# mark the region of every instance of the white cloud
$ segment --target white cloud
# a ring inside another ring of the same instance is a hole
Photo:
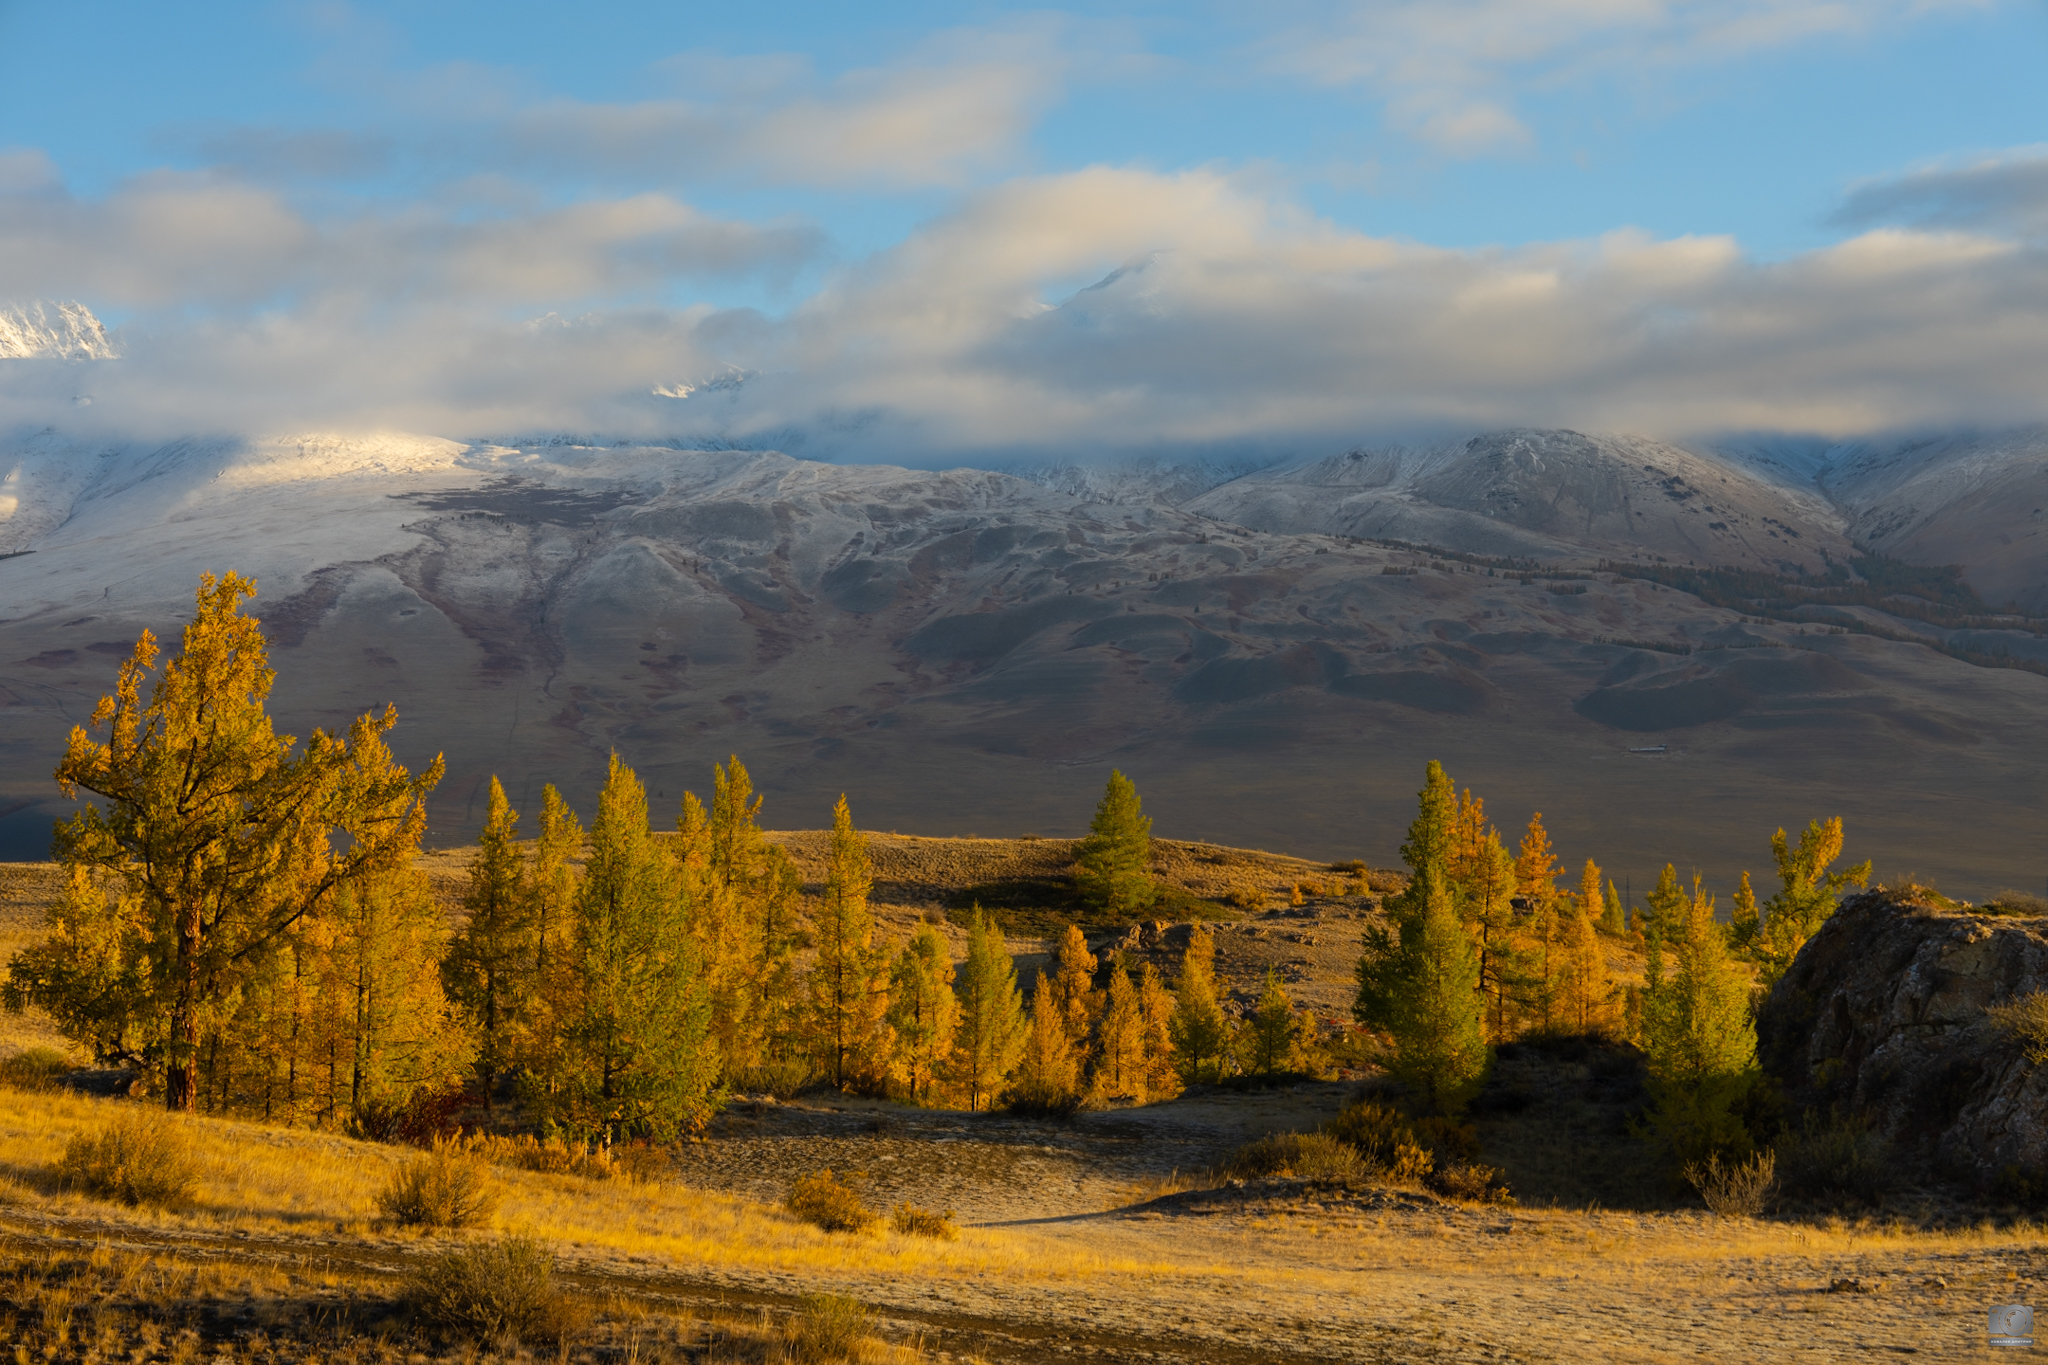
[[[1396,125],[1455,156],[1514,150],[1532,137],[1514,107],[1517,94],[1562,88],[1587,79],[1631,79],[1681,66],[1721,61],[1822,38],[1854,37],[1914,22],[1935,11],[1988,8],[1994,0],[1324,0],[1291,7],[1297,16],[1264,45],[1270,68],[1330,85],[1360,85],[1382,96]]]
[[[103,200],[84,200],[59,192],[0,194],[0,298],[83,297],[100,306],[215,310],[334,294],[427,308],[460,300],[492,308],[536,302],[585,299],[656,288],[675,279],[790,269],[816,249],[815,230],[789,223],[757,225],[712,218],[667,195],[649,194],[549,208],[505,208],[461,200],[315,221],[276,191],[217,176],[156,173],[123,185]]]
[[[2024,240],[1977,231],[1884,227],[1788,261],[1756,262],[1723,237],[1655,238],[1636,232],[1508,250],[1450,250],[1368,236],[1318,218],[1248,182],[1208,170],[1174,175],[1101,168],[1005,182],[970,196],[890,249],[838,270],[786,316],[639,305],[707,272],[774,269],[810,248],[803,231],[711,219],[664,195],[463,212],[429,208],[314,222],[264,190],[186,179],[142,181],[98,202],[44,192],[0,198],[0,297],[73,297],[140,310],[123,331],[127,358],[82,371],[53,362],[0,362],[0,422],[93,423],[141,434],[395,428],[456,437],[545,429],[755,439],[813,455],[930,463],[1056,453],[1247,447],[1293,451],[1420,429],[1530,424],[1682,435],[1729,429],[1785,429],[1847,434],[1913,424],[2048,419],[2048,252]],[[87,384],[94,405],[70,407]]]
[[[771,182],[874,189],[959,184],[974,173],[1012,161],[1038,114],[1057,92],[1065,60],[1041,37],[982,37],[971,45],[885,69],[861,70],[821,82],[801,59],[692,55],[663,64],[682,90],[677,97],[625,104],[551,100],[519,109],[492,132],[496,156],[519,168],[677,177],[710,175]]]
[[[1098,170],[1001,186],[831,283],[747,362],[782,377],[753,385],[741,421],[764,431],[823,429],[834,415],[863,411],[871,420],[837,448],[860,457],[971,458],[976,452],[1324,442],[1434,425],[1546,424],[1682,435],[1741,426],[1848,432],[1926,421],[2003,421],[2048,417],[2037,377],[2048,364],[2048,279],[2041,253],[1994,237],[1883,231],[1782,263],[1755,263],[1726,238],[1654,240],[1635,233],[1507,251],[1456,252],[1368,238],[1256,197],[1222,176]],[[1035,287],[1091,264],[1117,274],[1048,311]]]

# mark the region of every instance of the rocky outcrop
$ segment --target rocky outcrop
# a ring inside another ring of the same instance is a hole
[[[1805,947],[1770,995],[1758,1019],[1763,1065],[1783,1083],[1792,1118],[1808,1109],[1861,1116],[1927,1175],[1978,1182],[2014,1165],[2033,1173],[2048,1170],[2048,1067],[2030,1064],[2017,1042],[1993,1024],[1985,1009],[2048,986],[2048,920],[1983,913],[1915,888],[1879,889],[1850,897]]]

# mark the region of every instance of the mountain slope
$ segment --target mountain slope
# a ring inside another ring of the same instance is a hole
[[[703,789],[712,763],[740,753],[770,796],[776,824],[816,821],[843,790],[864,824],[937,833],[1078,832],[1111,765],[1135,775],[1163,835],[1286,845],[1384,864],[1394,856],[1424,761],[1440,757],[1512,827],[1537,806],[1572,857],[1597,856],[1625,881],[1674,860],[1722,880],[1763,863],[1770,827],[1842,812],[1856,839],[1956,884],[2032,877],[2020,824],[2048,795],[2030,746],[2048,717],[2048,678],[1974,667],[1914,645],[1763,624],[1639,580],[1525,581],[1331,536],[1242,530],[1185,509],[1091,502],[993,472],[833,466],[760,452],[471,444],[395,435],[91,447],[45,437],[7,451],[18,503],[0,570],[0,843],[39,855],[60,804],[46,775],[142,627],[174,635],[202,569],[253,572],[279,678],[273,699],[290,734],[395,701],[407,762],[445,750],[451,766],[432,808],[437,840],[467,837],[494,771],[528,811],[547,781],[587,808],[614,746],[644,773],[664,825],[685,787]],[[1459,485],[1441,463],[1418,474],[1438,494],[1514,513],[1481,521],[1548,538],[1541,512],[1493,502],[1500,480]]]
[[[2012,603],[2031,615],[2048,615],[2048,429],[2033,428],[2010,432],[1962,435],[1930,440],[1856,443],[1835,448],[1818,477],[1825,490],[1854,515],[1848,531],[1860,545],[1917,564],[1960,564],[1979,595],[1996,607]]]
[[[1565,560],[1661,558],[1677,563],[1721,564],[1779,572],[1821,569],[1826,555],[1844,559],[1851,551],[1840,517],[1815,490],[1763,477],[1749,468],[1641,438],[1515,429],[1432,449],[1361,450],[1244,477],[1211,490],[1187,504],[1192,510],[1262,530],[1291,533],[1308,531],[1426,543],[1474,553]]]

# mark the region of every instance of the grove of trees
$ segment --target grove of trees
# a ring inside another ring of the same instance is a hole
[[[1633,923],[1594,861],[1587,859],[1574,889],[1559,888],[1561,872],[1539,813],[1532,818],[1512,857],[1484,818],[1483,802],[1468,790],[1460,796],[1439,763],[1430,762],[1402,856],[1412,873],[1405,891],[1387,899],[1388,923],[1369,927],[1359,966],[1355,1018],[1386,1039],[1388,1064],[1429,1107],[1457,1114],[1483,1080],[1495,1045],[1531,1035],[1601,1035],[1638,1044],[1645,1054],[1657,1128],[1683,1159],[1742,1154],[1748,1142],[1737,1110],[1758,1076],[1752,997],[1782,976],[1794,953],[1832,912],[1844,887],[1868,882],[1870,863],[1834,872],[1844,842],[1840,819],[1811,823],[1794,848],[1780,829],[1771,843],[1783,888],[1761,909],[1743,873],[1730,923],[1720,922],[1697,877],[1687,893],[1668,864]],[[1641,989],[1625,988],[1612,979],[1602,939],[1627,942],[1645,955],[1645,979]]]
[[[58,829],[54,850],[66,876],[46,941],[15,955],[5,984],[7,1006],[39,1005],[99,1060],[153,1069],[168,1105],[328,1126],[362,1124],[465,1091],[571,1134],[673,1137],[701,1126],[732,1091],[824,1085],[921,1103],[1063,1111],[1087,1100],[1147,1102],[1236,1075],[1294,1075],[1323,1065],[1322,1032],[1270,972],[1243,1018],[1225,1012],[1212,933],[1194,922],[1170,984],[1153,965],[1098,958],[1071,924],[1026,995],[996,919],[974,908],[957,964],[939,926],[923,922],[901,943],[877,939],[868,848],[843,795],[835,807],[821,891],[807,899],[795,862],[759,829],[760,799],[739,759],[714,767],[710,805],[685,793],[673,833],[655,833],[643,784],[615,753],[588,829],[549,785],[530,838],[495,777],[459,918],[452,926],[416,862],[440,759],[414,775],[391,755],[391,708],[300,742],[275,732],[266,708],[273,677],[258,622],[241,613],[255,586],[232,573],[204,578],[178,653],[165,660],[146,631],[86,727],[75,728],[55,776],[64,794],[89,798]],[[1532,1034],[1606,1035],[1644,1048],[1660,1131],[1688,1156],[1741,1147],[1737,1109],[1756,1074],[1751,994],[1777,978],[1867,865],[1834,871],[1844,843],[1839,819],[1772,841],[1781,888],[1760,906],[1744,873],[1725,927],[1696,880],[1688,893],[1668,866],[1644,909],[1630,912],[1590,858],[1569,887],[1539,813],[1510,851],[1477,798],[1431,762],[1401,856],[1412,874],[1365,936],[1354,1014],[1421,1104],[1455,1115],[1485,1079],[1495,1045]],[[1158,903],[1149,824],[1132,781],[1113,772],[1075,861],[1078,894],[1103,916],[1128,922]],[[1645,954],[1645,984],[1624,990],[1610,973],[1606,945],[1626,940]]]

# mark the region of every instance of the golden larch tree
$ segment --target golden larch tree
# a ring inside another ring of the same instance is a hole
[[[265,706],[275,677],[257,620],[240,613],[256,584],[232,573],[203,575],[179,653],[163,663],[144,702],[141,691],[159,655],[155,637],[145,630],[90,720],[104,742],[75,727],[55,777],[65,797],[85,792],[100,798],[58,825],[55,852],[60,863],[100,869],[122,885],[122,902],[135,906],[135,1014],[153,1016],[148,1061],[163,1066],[167,1107],[196,1107],[202,1038],[227,1023],[251,974],[261,974],[286,932],[346,881],[403,860],[425,826],[424,799],[444,771],[439,757],[418,777],[396,766],[371,771],[352,762],[355,751],[396,724],[395,708],[356,719],[345,738],[317,730],[296,756],[294,738],[276,734]]]

